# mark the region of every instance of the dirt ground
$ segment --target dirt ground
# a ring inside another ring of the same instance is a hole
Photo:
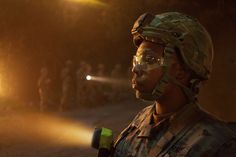
[[[151,103],[149,102],[145,102],[134,100],[128,100],[118,103],[108,104],[103,106],[90,109],[84,109],[80,111],[68,112],[60,114],[56,113],[63,118],[69,118],[79,122],[83,122],[83,123],[93,127],[99,126],[103,126],[111,129],[115,132],[115,138],[119,132],[125,127],[142,108]],[[15,142],[17,141],[12,142],[10,137],[1,137],[0,144],[0,157],[95,157],[97,153],[95,149],[88,147],[82,147],[78,146],[68,147],[48,145],[37,143],[32,144],[27,142],[27,140],[22,142]],[[4,120],[8,114],[3,114],[0,118],[0,123],[6,123]]]

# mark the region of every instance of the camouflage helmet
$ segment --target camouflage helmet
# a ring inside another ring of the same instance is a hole
[[[134,38],[134,45],[139,46],[143,40],[154,42],[165,45],[170,44],[175,48],[175,51],[178,50],[183,61],[185,66],[193,72],[195,77],[201,80],[205,80],[209,79],[209,75],[210,75],[213,57],[213,46],[211,38],[209,34],[203,26],[195,19],[189,16],[176,12],[170,12],[157,15],[153,15],[149,13],[145,13],[138,18],[133,27],[131,32]]]

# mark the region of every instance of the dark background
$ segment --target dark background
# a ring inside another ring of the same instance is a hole
[[[107,71],[111,70],[114,64],[118,62],[122,63],[124,72],[130,66],[130,62],[135,50],[130,33],[133,24],[137,17],[145,12],[150,12],[155,14],[170,11],[179,11],[196,17],[209,31],[213,39],[215,52],[212,78],[204,87],[200,96],[201,103],[205,108],[223,118],[230,120],[236,120],[236,86],[235,82],[236,78],[236,56],[235,51],[236,23],[236,1],[232,0],[153,0],[103,0],[104,5],[77,3],[65,0],[0,0],[0,74],[2,85],[8,89],[9,95],[23,102],[37,102],[38,98],[37,87],[36,83],[39,76],[39,71],[42,66],[49,66],[50,74],[57,88],[59,84],[57,81],[62,67],[64,63],[67,59],[71,59],[78,65],[80,61],[85,60],[91,64],[95,70],[97,63],[104,63],[107,67]]]

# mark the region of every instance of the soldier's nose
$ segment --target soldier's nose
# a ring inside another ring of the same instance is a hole
[[[134,73],[138,76],[141,76],[143,72],[143,69],[141,65],[137,64],[138,65],[133,66],[132,71]]]

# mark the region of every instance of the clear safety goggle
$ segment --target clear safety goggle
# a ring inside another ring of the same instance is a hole
[[[145,50],[145,52],[139,54],[138,52],[136,56],[135,54],[133,57],[133,67],[136,67],[134,66],[139,65],[143,67],[144,68],[152,69],[162,66],[164,63],[164,58],[162,57],[157,57],[156,53],[151,50]]]

